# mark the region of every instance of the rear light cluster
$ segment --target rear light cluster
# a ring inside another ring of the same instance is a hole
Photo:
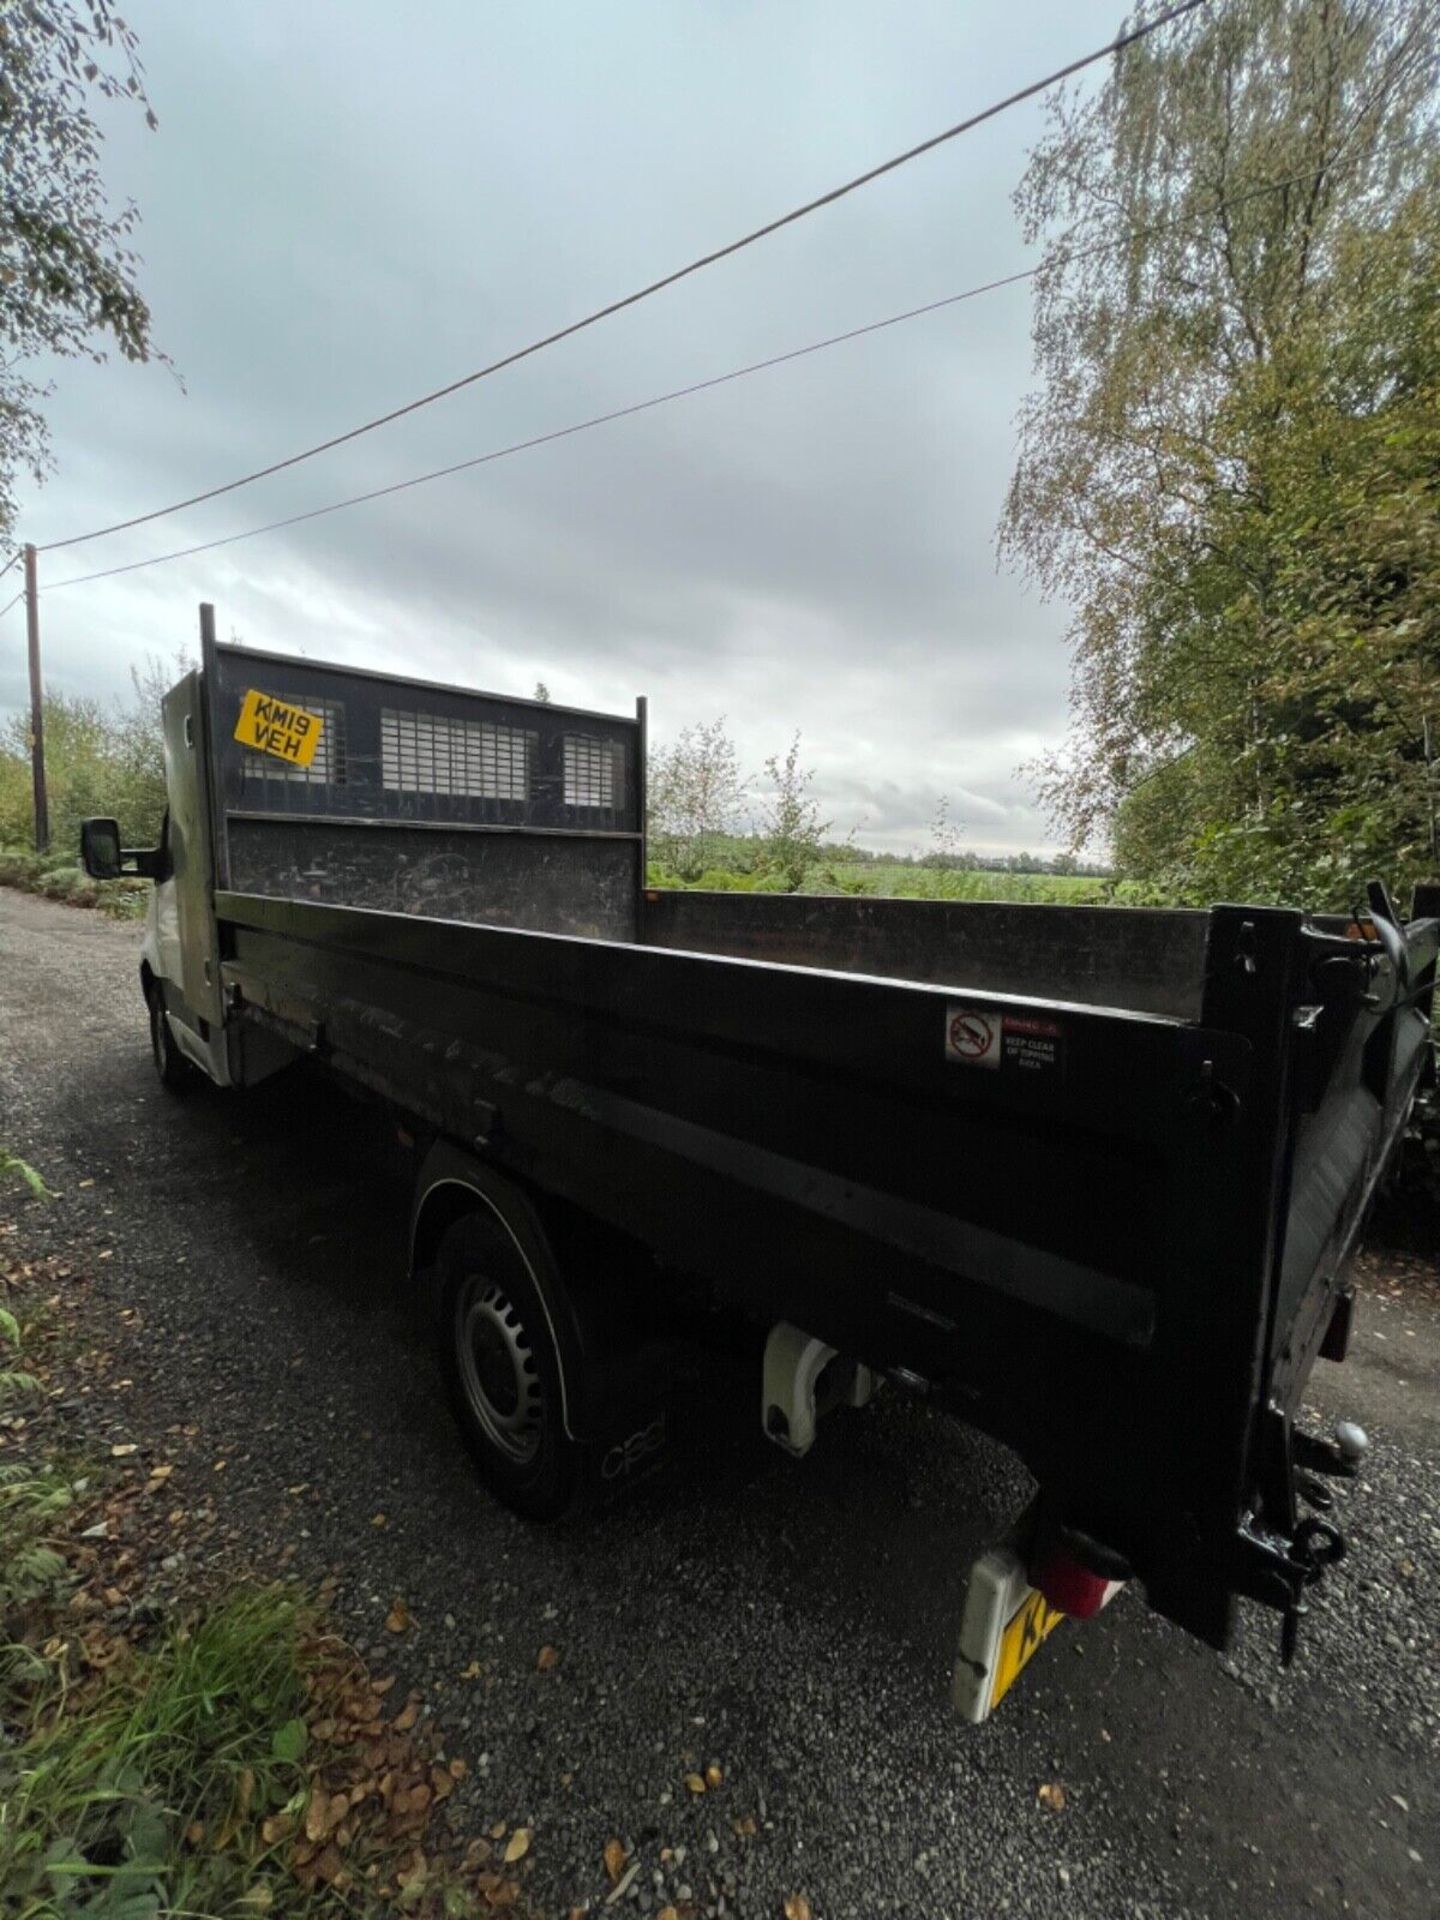
[[[1122,1556],[1078,1528],[1061,1527],[1040,1537],[1030,1570],[1030,1580],[1054,1609],[1076,1619],[1089,1619],[1100,1611],[1130,1576],[1131,1569]]]
[[[1034,1574],[1034,1583],[1050,1606],[1076,1619],[1090,1619],[1103,1608],[1124,1583],[1095,1572],[1083,1565],[1080,1560],[1062,1548],[1053,1552]]]

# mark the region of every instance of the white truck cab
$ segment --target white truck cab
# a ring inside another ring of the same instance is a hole
[[[115,820],[87,820],[81,836],[87,870],[149,877],[153,883],[141,953],[140,980],[147,1007],[156,1072],[167,1087],[181,1089],[195,1069],[219,1087],[254,1084],[295,1059],[295,1050],[277,1036],[227,1020],[221,983],[214,887],[208,757],[197,750],[206,722],[200,670],[187,673],[163,700],[163,742],[168,803],[157,847],[145,849],[123,849]]]

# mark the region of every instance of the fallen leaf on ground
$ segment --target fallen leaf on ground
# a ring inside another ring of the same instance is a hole
[[[668,1906],[660,1910],[656,1920],[679,1920],[679,1914],[677,1908],[673,1906]]]
[[[812,1920],[812,1908],[807,1896],[803,1894],[792,1894],[785,1897],[783,1905],[784,1920]]]
[[[133,1455],[138,1451],[138,1443],[118,1443],[111,1446],[111,1456],[115,1458],[121,1458]]]
[[[506,1865],[514,1864],[525,1856],[531,1844],[531,1829],[521,1828],[515,1831],[505,1849],[503,1858]]]
[[[306,1838],[313,1843],[321,1841],[327,1830],[329,1807],[329,1795],[323,1786],[317,1783],[314,1788],[306,1812],[304,1827]]]
[[[684,1783],[691,1793],[698,1795],[705,1793],[706,1789],[706,1780],[698,1773],[691,1772],[684,1775]]]
[[[417,1896],[424,1888],[428,1875],[428,1864],[423,1855],[417,1855],[415,1859],[398,1879],[398,1885],[403,1892],[412,1897]]]
[[[1063,1784],[1057,1781],[1042,1783],[1037,1792],[1038,1803],[1055,1812],[1064,1810],[1066,1803],[1066,1792]]]
[[[388,1527],[388,1516],[382,1512],[378,1512],[372,1516],[371,1525],[379,1530]]]
[[[461,1680],[470,1681],[479,1678],[482,1670],[479,1660],[472,1660],[460,1675]]]
[[[411,1618],[403,1601],[397,1599],[387,1615],[385,1622],[386,1628],[393,1633],[401,1633],[407,1630],[411,1624]]]
[[[723,1783],[723,1771],[717,1763],[711,1763],[707,1768],[705,1774],[705,1780],[708,1787],[713,1788],[719,1788]]]
[[[617,1837],[607,1842],[603,1854],[604,1864],[612,1885],[617,1883],[624,1870],[627,1857],[627,1852],[623,1844]]]
[[[341,1878],[344,1872],[343,1858],[337,1846],[332,1842],[327,1845],[314,1864],[317,1877],[327,1884],[332,1884]]]
[[[551,1670],[558,1664],[560,1656],[556,1648],[552,1645],[547,1644],[540,1649],[537,1659],[537,1669],[542,1672]]]

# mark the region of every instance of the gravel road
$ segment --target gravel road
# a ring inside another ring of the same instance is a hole
[[[97,917],[0,890],[0,1141],[36,1164],[60,1196],[51,1207],[15,1201],[21,1250],[62,1253],[92,1281],[86,1309],[124,1387],[82,1395],[74,1413],[84,1443],[176,1458],[176,1499],[211,1502],[254,1566],[342,1576],[338,1607],[350,1635],[425,1696],[472,1770],[470,1817],[534,1826],[532,1897],[549,1913],[605,1898],[602,1848],[619,1835],[643,1862],[616,1916],[692,1898],[703,1911],[774,1920],[787,1893],[807,1893],[818,1920],[891,1916],[1287,1916],[1313,1912],[1430,1920],[1440,1911],[1440,1308],[1433,1290],[1367,1296],[1353,1360],[1316,1373],[1317,1418],[1357,1417],[1375,1440],[1363,1483],[1340,1494],[1351,1555],[1317,1602],[1293,1670],[1279,1671],[1275,1617],[1250,1617],[1229,1659],[1188,1641],[1127,1592],[1097,1623],[1057,1633],[989,1727],[967,1729],[945,1703],[966,1565],[1021,1501],[1025,1476],[1004,1452],[893,1393],[864,1412],[833,1417],[808,1461],[793,1465],[751,1435],[756,1383],[719,1360],[700,1371],[671,1473],[602,1515],[553,1530],[532,1530],[488,1501],[451,1435],[403,1268],[404,1202],[356,1152],[356,1111],[335,1090],[293,1074],[249,1096],[167,1097],[153,1080],[136,977],[139,933]],[[715,1760],[724,1786],[692,1796],[683,1775]],[[399,1595],[416,1623],[397,1638],[382,1623]],[[1036,1802],[1042,1782],[1064,1783],[1063,1811]],[[536,1670],[542,1644],[559,1651],[553,1671]]]

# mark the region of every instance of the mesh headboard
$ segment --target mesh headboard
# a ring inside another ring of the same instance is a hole
[[[634,938],[643,867],[644,703],[633,718],[610,716],[220,645],[207,645],[203,662],[217,841],[217,887],[228,890],[626,940]],[[320,734],[308,767],[293,763],[234,737],[248,696],[312,715]]]

